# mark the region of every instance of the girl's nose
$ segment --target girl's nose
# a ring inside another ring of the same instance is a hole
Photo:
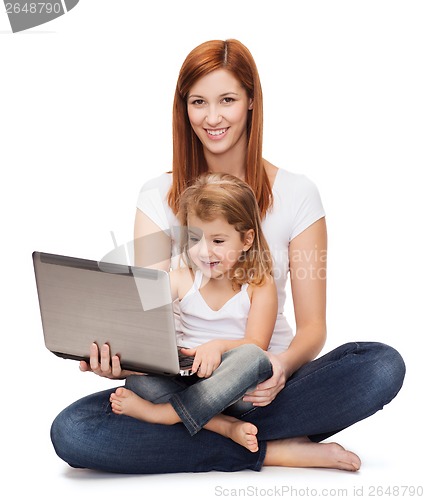
[[[208,257],[209,255],[209,248],[207,243],[205,240],[205,238],[202,238],[199,243],[198,251],[200,257]]]

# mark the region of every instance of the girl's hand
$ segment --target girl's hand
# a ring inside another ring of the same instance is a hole
[[[182,351],[185,355],[194,356],[194,361],[192,367],[192,372],[197,374],[199,378],[207,378],[217,369],[220,364],[223,351],[220,341],[214,340],[192,349],[182,349]]]
[[[122,379],[131,374],[131,372],[121,369],[120,361],[118,356],[110,356],[110,350],[109,345],[105,344],[102,347],[100,351],[100,363],[99,360],[99,350],[97,344],[93,343],[90,348],[90,360],[89,364],[85,361],[80,361],[80,370],[84,372],[90,371],[102,377],[113,379]]]
[[[286,376],[281,361],[277,356],[270,353],[267,353],[272,364],[273,373],[272,377],[259,384],[254,391],[245,394],[242,401],[251,402],[255,406],[265,406],[271,403],[275,398],[278,393],[282,390],[286,383]]]

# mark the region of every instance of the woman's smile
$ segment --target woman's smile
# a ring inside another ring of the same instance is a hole
[[[226,134],[230,127],[225,127],[227,128],[213,129],[205,129],[209,138],[212,140],[219,140],[223,138]]]

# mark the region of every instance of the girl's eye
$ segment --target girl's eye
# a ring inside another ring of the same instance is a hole
[[[227,104],[227,103],[231,103],[234,102],[235,99],[231,97],[224,97],[223,102]]]
[[[204,100],[200,99],[196,99],[191,102],[191,104],[196,106],[200,106],[204,104]]]
[[[224,240],[213,240],[214,244],[220,244],[224,243]]]

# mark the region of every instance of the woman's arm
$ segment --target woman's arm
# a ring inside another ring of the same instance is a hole
[[[323,347],[326,339],[326,275],[327,253],[327,235],[325,218],[321,218],[292,240],[289,247],[289,255],[291,284],[296,324],[296,333],[288,349],[284,352],[276,356],[271,355],[274,373],[273,377],[259,385],[257,390],[245,396],[244,400],[252,402],[257,405],[265,405],[270,403],[284,386],[288,378],[299,368],[316,357]]]
[[[171,261],[171,237],[158,227],[151,219],[140,210],[136,209],[134,229],[134,253],[135,265],[139,267],[145,267],[165,270],[169,272]]]
[[[322,349],[326,340],[326,282],[327,260],[327,235],[325,218],[321,218],[290,242],[289,253],[291,284],[296,326],[296,333],[287,351],[279,355],[287,378],[299,368],[316,357]]]

